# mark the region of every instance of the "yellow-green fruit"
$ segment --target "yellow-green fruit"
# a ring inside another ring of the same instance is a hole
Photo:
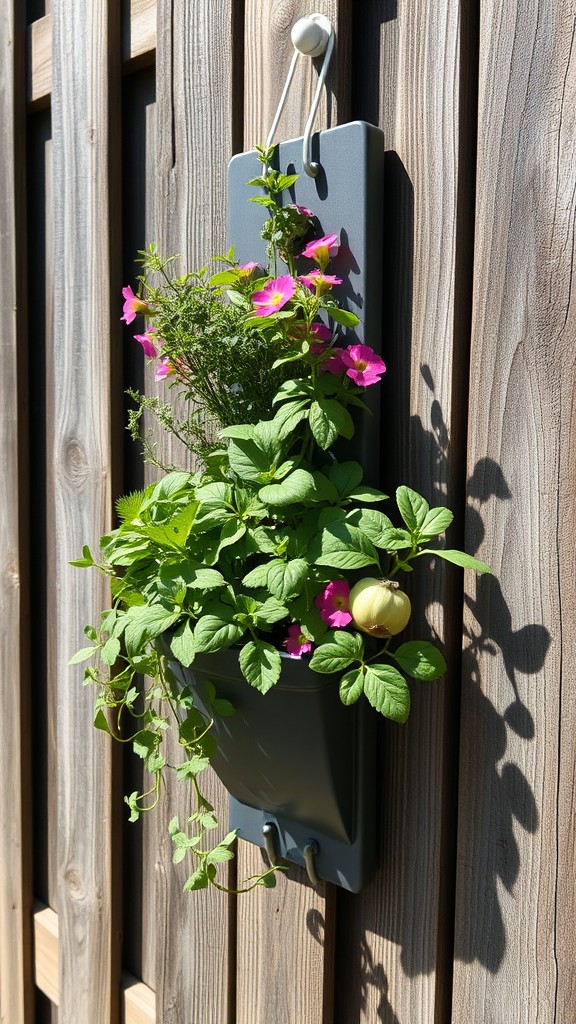
[[[400,633],[408,623],[411,613],[411,605],[408,596],[399,589],[398,583],[384,579],[364,578],[354,585],[350,592],[349,607],[355,625],[361,630],[375,637],[385,638]]]

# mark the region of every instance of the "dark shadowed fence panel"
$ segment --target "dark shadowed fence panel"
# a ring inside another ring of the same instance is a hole
[[[2,500],[0,507],[0,774],[2,781],[0,799],[0,1020],[5,1024],[32,1024],[32,995],[30,797],[28,726],[28,675],[29,653],[27,605],[28,592],[27,523],[27,404],[25,400],[27,371],[24,277],[25,267],[25,210],[23,189],[25,173],[24,78],[24,14],[21,3],[4,3],[0,12],[0,132],[2,143],[0,158],[0,298],[4,324],[0,339],[0,449],[2,461]]]
[[[110,140],[118,138],[118,124],[110,121],[118,112],[118,97],[113,93],[120,67],[119,14],[116,4],[95,0],[79,5],[69,0],[53,0],[53,87],[52,108],[54,155],[54,347],[48,358],[49,467],[48,472],[48,542],[54,574],[48,582],[48,601],[55,606],[54,625],[53,690],[57,705],[57,861],[60,952],[59,1019],[67,1024],[81,1013],[85,1020],[100,1024],[119,1019],[119,934],[114,917],[118,903],[113,893],[112,772],[110,740],[92,729],[93,693],[81,685],[82,671],[67,664],[72,652],[83,644],[83,625],[94,620],[109,601],[108,589],[91,575],[69,567],[68,560],[79,556],[86,542],[97,552],[99,535],[110,525],[112,478],[112,340],[110,299],[111,285],[117,285],[110,225],[118,222],[113,179],[109,172]]]
[[[551,5],[533,0],[516,8],[488,2],[482,6],[479,90],[479,132],[469,450],[468,544],[493,566],[498,579],[471,580],[466,596],[454,1019],[459,1024],[492,1021],[564,1024],[575,1019],[574,939],[575,817],[574,810],[576,697],[574,512],[576,493],[574,373],[576,324],[574,281],[576,150],[576,51],[574,3]]]

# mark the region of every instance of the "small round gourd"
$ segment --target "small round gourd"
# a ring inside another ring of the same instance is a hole
[[[408,596],[400,590],[398,582],[383,579],[363,578],[350,590],[349,607],[355,625],[362,631],[374,637],[386,638],[400,633],[408,623],[411,613],[411,605]]]

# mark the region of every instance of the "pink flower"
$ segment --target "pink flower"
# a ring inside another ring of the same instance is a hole
[[[320,613],[322,619],[334,628],[340,628],[349,624],[352,620],[352,616],[349,610],[349,600],[350,588],[348,583],[344,580],[330,582],[320,594],[316,597],[314,602]]]
[[[161,343],[161,339],[155,339],[151,336],[154,331],[151,330],[141,335],[135,335],[134,337],[141,345],[144,351],[144,353],[147,357],[152,358],[156,357],[158,353],[155,344]]]
[[[332,234],[310,242],[302,251],[302,256],[313,259],[319,265],[321,270],[325,269],[330,259],[337,254],[339,247],[337,236]]]
[[[288,654],[293,657],[299,657],[303,654],[310,652],[312,648],[312,644],[302,632],[302,627],[298,624],[294,624],[288,628],[288,635],[284,643]]]
[[[313,270],[310,274],[299,277],[299,281],[304,284],[312,290],[315,289],[317,295],[322,295],[332,287],[343,283],[341,279],[333,275],[326,275],[318,270]]]
[[[294,203],[295,204],[289,204],[290,207],[294,209],[303,216],[311,220],[314,216],[313,212],[309,209],[302,205]]]
[[[255,306],[255,314],[259,316],[269,316],[282,309],[293,296],[295,291],[295,282],[291,275],[287,275],[271,280],[264,289],[253,294],[252,299]]]
[[[252,272],[258,265],[256,262],[251,261],[245,264],[239,265],[237,269],[239,274],[239,278],[245,278],[249,276]]]
[[[124,321],[128,324],[132,323],[138,314],[149,316],[153,315],[155,311],[142,299],[136,296],[133,292],[130,286],[122,288],[122,294],[125,300],[123,308],[123,315],[120,319]]]
[[[346,370],[346,366],[342,359],[343,350],[340,348],[334,348],[330,350],[330,355],[321,365],[321,369],[336,375],[343,374]]]
[[[352,379],[358,386],[365,387],[378,382],[386,369],[384,362],[374,350],[364,345],[353,345],[344,350],[340,350],[340,358],[345,368],[346,375]]]
[[[316,355],[320,354],[324,352],[327,344],[332,338],[332,331],[325,325],[320,323],[318,324],[312,324],[310,328],[310,333],[314,335],[319,340],[309,346],[311,354]]]
[[[176,373],[177,365],[167,358],[169,357],[163,357],[158,362],[154,379],[158,382]]]

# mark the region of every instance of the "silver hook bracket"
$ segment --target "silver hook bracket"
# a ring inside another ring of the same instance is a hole
[[[271,865],[275,867],[278,857],[276,847],[277,831],[276,826],[272,823],[268,822],[263,825],[262,830],[266,852],[268,856]]]
[[[311,160],[311,144],[312,130],[334,47],[335,36],[332,24],[325,15],[317,13],[298,19],[291,31],[291,39],[295,48],[284,87],[272,125],[266,141],[266,148],[269,149],[273,144],[274,137],[284,108],[300,54],[313,58],[325,54],[310,112],[305,126],[303,140],[303,167],[308,176],[317,177],[321,166]]]
[[[307,874],[310,881],[313,886],[318,886],[322,882],[316,871],[315,858],[319,851],[318,843],[311,838],[304,847],[303,852],[304,861]]]

